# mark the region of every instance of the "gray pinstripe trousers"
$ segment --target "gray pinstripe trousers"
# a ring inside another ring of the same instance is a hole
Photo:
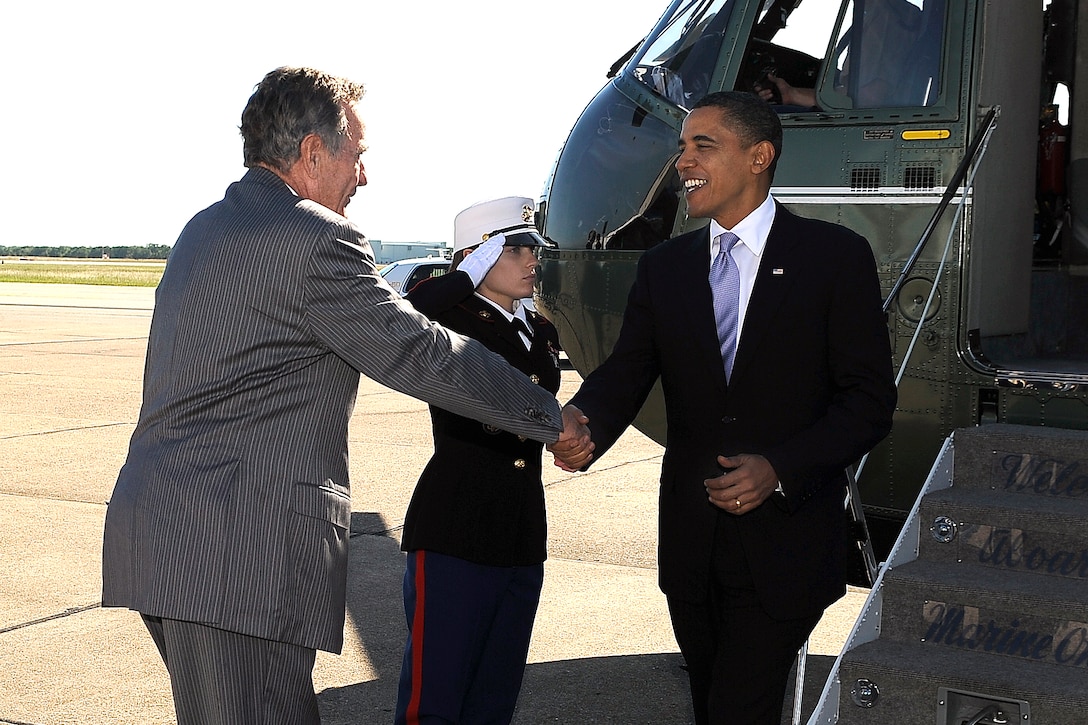
[[[197,623],[141,615],[163,659],[169,673],[178,725],[320,725],[320,718],[312,681],[312,672],[316,656],[316,650],[218,629]]]

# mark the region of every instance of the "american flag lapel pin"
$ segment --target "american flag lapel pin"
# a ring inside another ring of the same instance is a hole
[[[773,268],[772,271],[772,275],[779,276],[784,275],[784,269],[782,268]]]

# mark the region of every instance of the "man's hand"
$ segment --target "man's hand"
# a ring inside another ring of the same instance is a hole
[[[501,254],[505,243],[505,236],[501,234],[494,234],[487,241],[470,251],[458,265],[458,270],[468,274],[473,283],[474,287],[478,287]]]
[[[774,89],[765,84],[757,84],[755,91],[764,101],[775,103],[775,89],[777,91],[781,104],[789,106],[799,106],[808,108],[816,106],[815,89],[794,87],[783,79],[776,76],[772,73],[767,73],[766,80],[773,84]]]
[[[572,405],[567,405],[562,410],[564,429],[557,442],[547,446],[548,450],[555,455],[555,465],[568,472],[574,472],[579,470],[589,463],[593,457],[592,452],[595,447],[591,439],[591,432],[587,425],[589,420],[580,409]]]
[[[750,454],[739,454],[730,457],[718,456],[718,463],[728,471],[724,475],[704,481],[710,502],[723,510],[736,515],[744,514],[758,507],[775,491],[778,485],[778,477],[772,466],[763,456]]]

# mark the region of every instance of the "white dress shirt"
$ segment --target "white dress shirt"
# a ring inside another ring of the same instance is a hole
[[[740,278],[740,286],[736,341],[738,345],[742,333],[748,304],[751,296],[762,255],[775,215],[775,202],[769,194],[764,202],[736,225],[733,229],[727,230],[716,221],[710,220],[710,259],[712,264],[720,248],[719,237],[726,231],[731,232],[739,238],[732,250],[731,255],[737,266]]]
[[[737,266],[740,278],[740,286],[736,344],[739,344],[746,312],[764,249],[775,215],[776,207],[773,199],[769,194],[764,202],[743,219],[732,230],[727,230],[715,221],[711,220],[710,260],[712,264],[720,248],[720,236],[727,231],[737,236],[740,240],[733,246],[731,255]],[[782,495],[786,495],[780,481],[775,490]]]

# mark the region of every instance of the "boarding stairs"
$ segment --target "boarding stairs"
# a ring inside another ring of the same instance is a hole
[[[851,635],[835,663],[808,725],[874,725],[1088,725],[1088,431],[995,424],[955,431],[945,443],[887,561],[883,563]]]

